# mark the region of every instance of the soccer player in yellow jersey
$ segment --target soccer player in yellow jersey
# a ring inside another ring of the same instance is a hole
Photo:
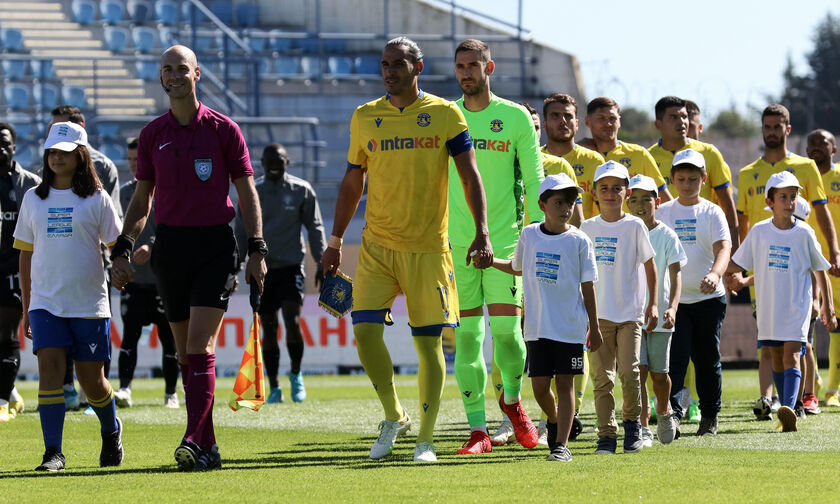
[[[449,157],[453,156],[474,221],[476,235],[465,256],[454,259],[484,269],[492,264],[493,253],[489,241],[485,197],[464,115],[455,104],[420,91],[417,80],[423,69],[423,55],[418,45],[405,36],[387,42],[380,62],[387,95],[356,108],[351,121],[348,167],[338,194],[333,231],[322,259],[325,272],[337,272],[341,262],[341,239],[360,201],[367,177],[366,226],[363,233],[354,286],[352,319],[359,357],[383,407],[386,419],[380,423],[380,433],[369,454],[373,460],[389,455],[398,436],[405,435],[412,423],[396,394],[391,358],[383,339],[384,325],[391,325],[390,308],[398,293],[404,293],[419,366],[418,377],[421,425],[413,460],[427,463],[436,461],[433,433],[444,385],[445,371],[441,334],[459,324],[452,258],[447,239]]]
[[[617,140],[620,127],[620,109],[618,104],[609,97],[599,97],[590,101],[587,105],[587,114],[584,121],[592,134],[592,138],[598,152],[602,154],[607,161],[615,161],[624,165],[627,169],[631,178],[638,174],[649,176],[656,182],[661,200],[664,203],[673,199],[667,188],[665,180],[656,165],[655,161],[648,151],[642,146]]]
[[[685,100],[689,124],[687,134],[688,138],[695,140],[699,140],[699,137],[703,130],[703,124],[701,120],[701,112],[699,106],[693,101]]]
[[[811,132],[808,137],[807,150],[808,157],[814,160],[821,175],[827,198],[827,206],[834,222],[840,221],[840,164],[833,163],[833,156],[837,150],[835,136],[823,129],[818,129]],[[840,400],[837,395],[840,387],[840,328],[829,334],[829,372],[827,388],[823,405],[830,407],[840,407]],[[829,275],[835,306],[840,306],[840,278]],[[828,243],[823,233],[818,232],[817,237],[821,245],[823,253],[827,257]],[[807,412],[808,406],[808,401],[803,399]]]
[[[731,188],[731,173],[719,150],[710,144],[687,138],[689,123],[686,101],[675,96],[667,96],[660,99],[655,106],[655,126],[661,133],[660,141],[648,148],[668,186],[669,191],[676,191],[670,177],[674,156],[677,152],[690,148],[703,155],[706,165],[706,179],[701,188],[700,196],[718,204],[726,217],[731,237],[737,237],[737,218]],[[737,240],[733,244],[733,249],[737,249]]]

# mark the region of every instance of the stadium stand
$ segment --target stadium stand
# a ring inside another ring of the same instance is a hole
[[[2,63],[3,75],[6,79],[15,80],[19,80],[23,79],[26,73],[27,64],[25,60],[3,60]]]
[[[151,19],[152,8],[150,3],[145,0],[129,0],[126,5],[127,16],[130,21],[135,24],[143,24]]]
[[[128,42],[130,38],[130,34],[127,28],[115,26],[108,26],[104,28],[104,34],[105,46],[109,51],[116,52],[123,52],[127,50],[128,46]]]
[[[118,0],[101,0],[99,6],[102,20],[108,24],[115,25],[121,23],[124,18],[126,9],[124,4]]]
[[[94,22],[96,18],[96,4],[91,0],[73,0],[72,7],[73,17],[74,21],[82,25],[88,25]]]

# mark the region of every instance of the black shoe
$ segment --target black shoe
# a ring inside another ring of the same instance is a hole
[[[583,425],[577,414],[575,414],[573,420],[569,436],[569,440],[574,440],[582,433],[583,429]]]
[[[616,450],[617,443],[617,439],[611,437],[605,436],[603,437],[599,437],[596,449],[595,454],[615,454]]]
[[[680,427],[681,421],[677,416],[674,416],[673,418],[675,430],[674,438],[675,440],[680,438],[681,436],[681,431]]]
[[[717,417],[711,418],[701,417],[700,424],[697,433],[698,436],[709,435],[717,435],[718,421]]]
[[[631,421],[633,420],[627,420],[623,422],[624,434],[624,440],[623,445],[624,449],[624,453],[635,453],[641,451],[644,445],[641,436],[641,425],[639,420]]]
[[[65,470],[65,458],[63,454],[59,452],[55,447],[51,447],[46,449],[45,453],[44,453],[41,465],[35,468],[36,471],[42,471],[55,472]]]
[[[189,471],[193,469],[197,462],[198,457],[201,450],[196,443],[187,440],[183,440],[180,446],[175,451],[174,455],[179,471]]]
[[[802,401],[797,401],[794,408],[794,411],[798,419],[799,418],[806,418],[807,415]]]
[[[557,423],[546,422],[546,432],[547,444],[550,451],[554,451],[554,450],[557,445],[557,429],[558,431]]]
[[[119,466],[123,460],[124,454],[121,438],[123,427],[121,419],[117,416],[116,421],[118,426],[117,430],[111,433],[102,433],[102,446],[100,454],[100,467]]]
[[[213,445],[209,450],[201,450],[193,468],[196,471],[204,471],[216,469],[220,469],[222,465],[218,447],[217,445]]]
[[[551,452],[546,458],[547,461],[555,461],[570,462],[572,458],[571,454],[566,445],[557,444],[556,445]]]

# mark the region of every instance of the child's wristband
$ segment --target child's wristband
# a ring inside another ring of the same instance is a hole
[[[334,235],[331,235],[328,241],[328,247],[338,250],[340,250],[343,242],[343,239]]]
[[[125,234],[120,234],[117,238],[114,245],[111,250],[110,257],[112,261],[118,257],[122,257],[130,261],[130,256],[135,244],[135,239],[130,236]]]

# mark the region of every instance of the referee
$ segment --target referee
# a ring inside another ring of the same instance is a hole
[[[112,250],[112,284],[121,289],[131,280],[134,272],[130,262],[130,253],[145,224],[154,196],[157,237],[152,250],[151,264],[167,317],[175,337],[185,394],[187,428],[182,442],[174,452],[179,470],[207,470],[221,468],[221,460],[214,436],[212,412],[215,383],[215,345],[229,299],[234,289],[239,258],[233,231],[229,223],[236,215],[228,194],[231,179],[237,190],[248,240],[249,256],[245,272],[246,282],[256,281],[261,293],[266,269],[264,258],[268,251],[262,236],[261,213],[247,147],[239,127],[228,118],[200,103],[196,96],[196,84],[202,74],[195,55],[188,47],[177,45],[166,50],[161,57],[160,81],[170,100],[170,110],[144,127],[139,136],[137,186],[126,213],[123,231]]]

